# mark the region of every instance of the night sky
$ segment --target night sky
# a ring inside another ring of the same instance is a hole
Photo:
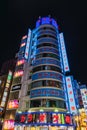
[[[60,27],[60,32],[63,32],[66,46],[67,52],[70,68],[70,74],[72,74],[76,80],[87,84],[87,5],[85,0],[85,2],[82,0],[72,0],[74,1],[68,0],[8,0],[8,3],[4,3],[4,2],[0,4],[0,13],[1,20],[0,29],[2,36],[1,34],[0,51],[0,67],[4,61],[14,58],[17,51],[18,51],[21,39],[22,36],[26,34],[27,34],[28,28],[34,29],[33,28],[35,27],[35,23],[39,16],[41,16],[41,17],[50,15],[57,20],[57,22]]]

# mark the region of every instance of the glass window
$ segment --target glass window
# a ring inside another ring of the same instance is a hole
[[[43,43],[39,45],[37,45],[37,49],[38,48],[46,46],[57,48],[58,48],[58,46],[50,43]]]
[[[10,99],[9,97],[10,100],[17,99],[18,99],[19,95],[19,91],[14,92],[10,93]]]
[[[41,100],[32,100],[30,104],[30,107],[40,107],[41,105]]]
[[[61,68],[54,66],[46,65],[42,65],[44,66],[40,66],[33,68],[33,73],[38,71],[45,70],[51,70],[56,71],[61,73],[61,71],[62,73]]]
[[[44,53],[36,55],[36,59],[44,57],[52,57],[57,59],[60,60],[59,56],[55,54],[47,53]]]

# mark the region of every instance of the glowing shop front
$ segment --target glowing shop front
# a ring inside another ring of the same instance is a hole
[[[61,112],[63,113],[57,112],[33,112],[27,113],[29,112],[25,112],[23,113],[19,113],[21,114],[17,113],[16,116],[15,121],[15,125],[14,130],[74,130],[73,119],[72,120],[72,115],[68,114]]]

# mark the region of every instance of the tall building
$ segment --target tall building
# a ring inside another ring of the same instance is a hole
[[[44,129],[46,130],[50,129],[57,130],[74,130],[74,126],[72,118],[72,114],[70,113],[70,109],[74,112],[77,110],[74,106],[70,106],[71,108],[69,108],[68,96],[67,91],[66,83],[68,82],[68,86],[70,81],[69,77],[65,78],[65,74],[69,71],[69,67],[67,57],[64,40],[63,35],[63,33],[59,33],[58,28],[57,22],[52,18],[50,17],[42,17],[44,18],[39,18],[36,22],[36,26],[34,30],[29,29],[28,31],[28,35],[24,36],[22,39],[21,46],[18,54],[18,60],[17,62],[12,84],[10,96],[7,109],[7,113],[6,115],[3,130],[8,129],[23,130],[36,130],[36,129],[40,130]]]
[[[19,105],[20,92],[21,88],[21,82],[23,74],[23,69],[25,61],[24,56],[26,44],[27,36],[23,36],[25,37],[22,37],[20,46],[19,51],[16,55],[17,60],[16,63],[15,70],[13,76],[12,84],[11,85],[11,89],[8,102],[5,115],[3,129],[10,129],[10,127],[14,129],[14,122],[16,111]]]

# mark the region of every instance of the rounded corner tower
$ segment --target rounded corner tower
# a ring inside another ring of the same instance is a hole
[[[36,22],[36,27],[31,32],[31,34],[29,42],[30,42],[29,49],[28,61],[32,67],[31,74],[31,79],[29,101],[29,108],[28,110],[24,112],[16,113],[15,122],[15,130],[19,128],[19,130],[67,130],[74,130],[73,122],[72,119],[72,115],[69,113],[67,113],[66,102],[66,93],[64,87],[65,87],[64,76],[64,72],[62,62],[62,58],[60,46],[60,41],[58,27],[56,20],[49,16],[47,17],[39,17],[37,21]]]
[[[38,110],[42,109],[48,111],[50,110],[55,111],[56,108],[59,111],[66,111],[65,99],[64,95],[63,82],[63,75],[61,65],[61,59],[59,49],[58,37],[59,33],[58,30],[58,26],[56,22],[53,18],[47,17],[40,18],[37,20],[36,25],[36,30],[35,28],[33,35],[34,33],[33,39],[32,46],[34,46],[31,52],[32,52],[33,56],[32,65],[33,66],[32,73],[32,82],[30,94],[31,103],[30,104],[30,108],[32,108],[34,110],[38,109]]]

